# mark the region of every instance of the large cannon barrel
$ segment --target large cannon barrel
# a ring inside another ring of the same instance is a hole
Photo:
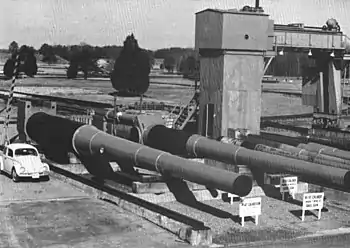
[[[315,152],[319,154],[322,154],[339,158],[343,159],[350,160],[350,152],[348,151],[340,150],[336,148],[311,142],[306,144],[301,144],[297,147],[311,151],[311,152]]]
[[[38,112],[30,117],[27,122],[26,127],[26,131],[30,138],[41,146],[45,151],[50,150],[59,151],[63,151],[67,152],[69,151],[73,151],[72,143],[71,139],[76,129],[85,124],[72,121],[60,117],[54,116],[50,116],[42,112]]]
[[[311,162],[328,166],[350,170],[350,165],[349,163],[339,162],[327,159],[328,158],[323,155],[318,155],[314,156],[305,154],[304,154],[302,150],[300,153],[296,153],[277,148],[268,146],[261,144],[256,144],[253,150],[265,152],[271,154],[293,158]],[[337,159],[339,158],[334,158]]]
[[[163,126],[155,126],[147,131],[144,135],[144,144],[173,153],[182,154],[186,152],[197,157],[202,157],[230,164],[240,164],[247,165],[253,168],[257,168],[269,172],[282,172],[289,173],[300,176],[305,180],[312,182],[321,182],[325,184],[333,185],[337,187],[350,189],[350,171],[344,169],[331,167],[324,165],[308,162],[281,156],[268,154],[263,152],[255,151],[231,144],[226,144],[198,135],[191,135],[179,130],[170,129]]]
[[[299,147],[304,144],[308,144],[312,142],[314,144],[322,145],[326,147],[332,147],[332,149],[336,148],[338,149],[349,150],[350,146],[349,147],[349,142],[347,142],[346,138],[343,137],[331,138],[320,137],[316,135],[312,134],[306,136],[300,137],[289,137],[284,135],[268,133],[266,132],[261,132],[259,136],[272,140],[287,144],[292,146]]]
[[[248,139],[259,139],[260,141],[265,140],[264,144],[273,142],[280,143],[278,144],[285,143],[289,145],[282,144],[283,148],[281,147],[279,148],[286,150],[292,150],[298,149],[302,149],[306,150],[310,152],[338,158],[346,160],[350,160],[350,151],[341,150],[338,148],[328,146],[328,144],[333,143],[327,139],[314,137],[315,136],[309,136],[304,138],[300,137],[297,138],[274,134],[264,133],[263,132],[259,135],[248,135]],[[275,147],[277,146],[272,145]]]
[[[126,162],[134,166],[158,172],[164,175],[179,178],[203,185],[235,194],[239,196],[244,196],[248,195],[252,188],[252,182],[251,178],[245,175],[241,175],[206,165],[202,163],[189,160],[152,148],[120,138],[108,134],[90,125],[82,125],[63,118],[53,116],[40,112],[33,115],[29,118],[26,126],[26,130],[29,137],[40,145],[49,146],[56,143],[56,139],[60,142],[55,144],[56,149],[65,149],[67,147],[81,156],[87,157],[97,155],[103,155],[109,158]]]
[[[262,151],[261,148],[266,152],[268,151],[268,147],[279,149],[286,152],[283,153],[287,156],[291,155],[299,159],[317,163],[322,164],[329,165],[334,167],[345,168],[350,168],[350,160],[334,156],[331,155],[338,155],[333,152],[337,150],[336,148],[324,148],[324,146],[312,143],[306,144],[301,143],[296,147],[288,145],[275,141],[265,139],[256,135],[249,134],[251,135],[246,136],[245,139],[241,144],[241,146],[254,150]],[[316,149],[310,149],[308,144],[312,145],[310,147]],[[327,153],[330,149],[331,153]]]

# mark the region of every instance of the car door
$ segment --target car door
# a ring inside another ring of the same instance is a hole
[[[7,149],[8,148],[4,147],[2,158],[1,164],[2,162],[1,167],[1,169],[6,172],[7,170],[6,171],[5,161],[7,154]]]
[[[3,170],[6,172],[8,172],[7,165],[7,147],[5,147],[3,153],[3,162],[2,160],[3,164]]]
[[[6,149],[6,154],[4,160],[4,164],[6,172],[11,173],[11,172],[13,165],[13,150],[9,148]]]

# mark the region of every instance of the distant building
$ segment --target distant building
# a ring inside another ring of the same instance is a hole
[[[107,66],[108,65],[108,61],[105,59],[100,59],[98,60],[97,61],[97,65],[99,68],[103,68]]]
[[[161,70],[161,67],[164,63],[164,59],[156,58],[154,60],[154,64],[152,69],[155,70]]]

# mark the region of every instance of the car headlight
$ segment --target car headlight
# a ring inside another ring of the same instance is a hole
[[[21,166],[19,169],[19,173],[24,173],[25,172],[25,168]]]
[[[49,166],[47,164],[43,164],[43,170],[45,171],[49,171]]]

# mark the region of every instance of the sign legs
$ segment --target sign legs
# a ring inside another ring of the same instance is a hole
[[[305,219],[305,210],[302,210],[302,221],[306,220]],[[320,220],[321,216],[321,210],[323,209],[318,209],[318,220]]]
[[[321,212],[322,208],[321,207],[318,211],[318,220],[320,220],[321,216]]]
[[[241,223],[242,227],[244,227],[245,221],[245,216],[242,216],[241,219]],[[259,221],[258,219],[259,215],[255,215],[255,225],[258,225]]]
[[[305,210],[302,210],[302,221],[304,221],[305,217]]]

